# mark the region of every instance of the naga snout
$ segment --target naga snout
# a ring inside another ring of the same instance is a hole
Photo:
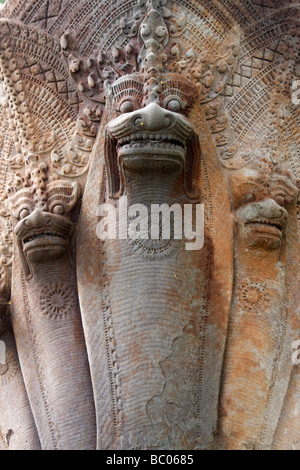
[[[42,257],[36,253],[42,253],[56,257],[64,253],[66,249],[73,230],[73,223],[66,217],[36,209],[30,215],[19,221],[15,228],[15,233],[19,240],[20,240],[23,252],[32,260],[38,261]]]
[[[176,160],[182,167],[185,160],[185,151],[188,140],[195,134],[194,128],[187,118],[177,113],[165,109],[155,103],[151,103],[144,108],[125,114],[111,121],[108,126],[108,136],[115,141],[118,155],[121,159],[127,159],[136,156],[143,158],[153,159],[157,160],[172,159]]]
[[[242,224],[244,237],[252,247],[264,247],[270,249],[278,248],[281,244],[288,219],[288,213],[286,209],[282,207],[273,199],[265,199],[265,200],[247,205],[239,210],[237,213],[238,219]]]

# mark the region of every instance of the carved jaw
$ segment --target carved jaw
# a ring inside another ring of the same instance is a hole
[[[153,134],[145,132],[140,134],[136,133],[117,141],[117,152],[120,160],[123,161],[125,166],[133,168],[146,167],[150,167],[155,166],[155,162],[159,161],[166,166],[173,165],[183,168],[185,159],[185,142],[177,137],[177,138],[171,134],[165,134],[161,133]]]
[[[271,199],[266,199],[256,203],[251,203],[241,208],[237,212],[237,219],[239,226],[240,234],[246,246],[250,248],[263,248],[268,250],[280,249],[284,236],[284,234],[288,219],[288,214],[287,210],[277,204],[275,200]]]
[[[172,112],[164,109],[155,103],[150,103],[144,108],[121,116],[109,122],[106,129],[105,156],[110,192],[113,197],[118,197],[122,191],[121,187],[123,168],[136,171],[154,170],[172,173],[179,173],[185,169],[189,168],[189,175],[185,177],[192,179],[193,169],[196,164],[195,154],[199,159],[198,137],[191,122],[186,118],[178,113]],[[186,182],[186,188],[192,185]]]
[[[73,229],[73,223],[65,217],[55,214],[53,214],[37,209],[31,214],[20,221],[15,228],[15,233],[20,243],[22,251],[29,262],[36,263],[51,259],[55,259],[64,255],[66,251]]]
[[[173,162],[177,165],[182,168],[185,161],[185,149],[187,140],[194,134],[194,129],[190,122],[182,116],[176,113],[162,109],[157,103],[151,103],[143,109],[132,112],[119,117],[110,122],[108,126],[109,135],[115,140],[118,157],[126,162],[130,165],[130,160],[143,162],[150,165],[152,160],[168,160]]]

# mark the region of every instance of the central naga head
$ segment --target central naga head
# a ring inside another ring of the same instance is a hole
[[[198,89],[195,83],[178,73],[169,73],[164,70],[167,59],[164,47],[169,38],[168,30],[162,17],[156,9],[152,9],[147,14],[140,27],[140,35],[144,44],[141,49],[138,59],[140,72],[123,76],[114,82],[106,82],[106,105],[109,123],[106,130],[106,164],[111,197],[118,197],[122,190],[122,169],[140,170],[159,169],[169,171],[188,169],[190,174],[194,163],[194,153],[192,149],[196,145],[197,135],[192,123],[187,117],[190,110],[196,102],[198,95]],[[186,177],[186,190],[190,189],[191,183]],[[189,155],[186,148],[190,148]]]

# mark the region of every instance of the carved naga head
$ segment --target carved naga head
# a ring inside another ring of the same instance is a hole
[[[111,49],[98,45],[88,58],[80,55],[76,41],[68,31],[61,38],[62,52],[67,59],[70,74],[83,98],[83,120],[97,122],[97,112],[101,119],[101,131],[98,135],[97,154],[101,153],[104,145],[105,164],[110,197],[117,198],[123,193],[126,180],[126,169],[136,171],[160,170],[173,174],[177,171],[181,178],[186,196],[197,199],[199,195],[197,188],[200,179],[201,153],[200,143],[204,130],[199,128],[199,116],[205,121],[205,111],[201,106],[219,98],[233,73],[238,59],[240,35],[239,29],[234,27],[225,40],[215,39],[214,46],[215,54],[208,48],[205,27],[203,31],[203,41],[200,48],[194,49],[194,43],[183,36],[185,20],[181,13],[166,7],[167,0],[138,0],[136,13],[133,17],[123,18],[120,23],[123,38],[121,42],[113,42]],[[201,35],[202,26],[198,26]]]
[[[17,245],[20,251],[27,276],[31,274],[32,265],[60,257],[65,254],[73,231],[73,223],[70,219],[70,213],[78,200],[79,196],[79,187],[77,183],[73,182],[59,180],[50,182],[47,181],[47,165],[38,161],[31,166],[23,183],[23,187],[8,197],[8,205],[10,209],[14,226],[14,232],[18,241]]]
[[[257,169],[245,168],[236,172],[231,181],[232,189],[233,207],[235,210],[236,219],[239,229],[239,235],[243,241],[246,247],[254,249],[261,248],[267,250],[275,250],[280,248],[286,236],[286,229],[289,221],[291,206],[297,202],[298,189],[296,182],[289,172],[277,167],[270,162],[261,166]]]
[[[185,187],[188,193],[192,188],[191,175],[194,174],[197,163],[195,152],[197,144],[197,137],[193,124],[187,117],[199,94],[196,84],[184,76],[176,73],[169,73],[164,69],[168,58],[164,48],[169,39],[168,29],[163,18],[157,9],[152,8],[148,12],[140,26],[140,38],[143,44],[138,58],[139,68],[139,73],[122,76],[114,82],[106,81],[106,104],[108,123],[106,130],[105,155],[110,194],[111,197],[118,197],[122,191],[122,172],[124,167],[134,170],[163,169],[167,171],[186,170]]]

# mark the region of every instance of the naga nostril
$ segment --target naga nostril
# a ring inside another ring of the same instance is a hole
[[[166,117],[164,121],[165,127],[170,127],[171,125],[171,119],[168,117]]]
[[[285,210],[283,209],[282,208],[279,212],[280,215],[278,216],[281,218],[287,218],[287,214]]]
[[[139,117],[135,120],[134,125],[139,128],[143,126],[144,124],[143,119],[140,117]]]
[[[51,219],[48,215],[45,219],[45,225],[49,225],[51,223]]]
[[[169,113],[167,113],[165,109],[161,108],[159,104],[155,103],[151,103],[144,108],[141,112],[134,116],[133,124],[138,130],[142,129],[146,131],[155,132],[159,130],[166,129],[170,128],[172,124],[173,120],[173,116]]]
[[[24,220],[24,222],[23,222],[26,228],[27,226],[27,228],[31,227],[31,223],[30,220]]]

